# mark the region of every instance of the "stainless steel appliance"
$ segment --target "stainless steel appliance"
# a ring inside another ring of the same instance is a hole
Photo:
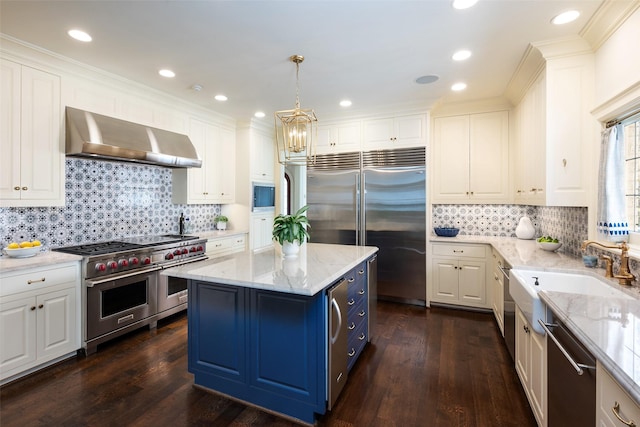
[[[329,352],[328,368],[329,372],[328,397],[328,409],[331,410],[344,386],[347,382],[348,364],[348,360],[347,356],[348,346],[347,314],[348,308],[347,302],[348,296],[348,281],[344,278],[341,282],[329,289],[328,293],[329,309],[329,325],[328,344]]]
[[[515,303],[510,293],[510,284],[509,279],[511,267],[506,261],[503,265],[498,265],[503,275],[503,309],[504,331],[504,336],[505,342],[512,359],[515,360]]]
[[[425,306],[426,300],[426,173],[424,148],[404,149],[318,155],[315,164],[308,167],[307,176],[307,201],[309,208],[307,215],[311,224],[310,234],[312,242],[375,246],[379,247],[378,260],[378,298]]]
[[[596,424],[596,362],[594,357],[573,335],[566,326],[557,320],[547,323],[539,321],[547,334],[547,357],[548,427],[585,426],[592,426]]]
[[[58,248],[52,250],[83,256],[81,273],[84,280],[82,289],[83,347],[87,354],[95,353],[99,344],[136,328],[147,325],[155,327],[158,320],[185,309],[187,305],[187,283],[186,279],[170,278],[159,274],[160,270],[174,266],[206,259],[206,241],[193,236],[173,235],[127,238],[116,241]]]

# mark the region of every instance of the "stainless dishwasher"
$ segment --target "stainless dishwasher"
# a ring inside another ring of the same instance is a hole
[[[515,303],[510,294],[510,273],[511,267],[508,263],[504,262],[504,266],[499,262],[498,266],[503,275],[503,310],[504,332],[504,336],[505,342],[512,359],[515,360]]]
[[[596,362],[593,356],[573,335],[566,326],[557,320],[548,323],[538,320],[547,333],[547,375],[548,427],[569,427],[594,426],[596,422]]]

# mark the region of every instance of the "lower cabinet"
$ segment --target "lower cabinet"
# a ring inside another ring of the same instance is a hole
[[[491,299],[492,303],[491,304],[493,313],[501,333],[504,337],[504,277],[501,269],[504,265],[504,260],[500,254],[494,249],[492,251],[493,266]]]
[[[35,269],[2,275],[2,288],[0,292],[0,381],[10,380],[65,357],[74,354],[80,347],[79,286],[79,266],[77,262],[69,265]]]
[[[310,423],[314,422],[316,413],[321,414],[326,410],[326,302],[325,292],[311,297],[189,280],[189,371],[194,374],[196,384]]]
[[[515,331],[515,366],[516,370],[539,427],[547,426],[547,382],[546,347],[546,336],[536,333],[531,325],[518,307],[516,307]]]
[[[436,302],[483,308],[489,308],[487,296],[486,277],[486,259],[487,245],[432,243],[432,250],[431,275],[432,280],[431,287],[431,301]]]
[[[273,246],[272,234],[274,217],[274,213],[261,213],[259,214],[252,214],[251,217],[250,235],[251,239],[251,250],[258,250]]]
[[[598,363],[596,371],[596,426],[601,427],[617,427],[637,425],[640,420],[640,407],[622,388],[602,365]]]
[[[347,317],[348,341],[348,361],[347,365],[349,372],[354,365],[369,339],[368,322],[369,309],[368,304],[368,295],[366,271],[366,263],[362,263],[358,267],[354,269],[346,276],[348,283],[348,297],[347,301],[348,307]]]
[[[207,250],[206,255],[212,258],[219,257],[235,253],[246,251],[246,233],[226,237],[212,238],[207,239]]]

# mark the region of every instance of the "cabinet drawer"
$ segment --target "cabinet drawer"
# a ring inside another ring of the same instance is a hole
[[[438,244],[434,243],[432,246],[433,255],[461,257],[486,258],[486,246],[482,245],[453,244]]]
[[[347,364],[348,372],[352,367],[364,348],[367,342],[367,325],[365,321],[361,326],[354,331],[354,333],[349,336],[348,345],[348,360]]]
[[[66,284],[75,285],[79,278],[79,264],[69,264],[62,266],[30,269],[19,272],[0,275],[0,281],[2,285],[0,288],[0,296],[5,296],[17,293],[45,288],[62,284]]]
[[[219,256],[232,253],[244,251],[246,243],[246,235],[240,235],[238,236],[234,236],[216,239],[209,239],[207,242],[207,255],[212,256]]]
[[[596,373],[597,389],[597,418],[599,421],[598,425],[616,427],[625,425],[617,419],[613,411],[615,406],[620,417],[624,420],[628,421],[633,420],[637,425],[640,421],[640,408],[627,394],[601,365],[598,365]]]

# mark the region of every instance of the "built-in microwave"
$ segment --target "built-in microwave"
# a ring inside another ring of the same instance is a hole
[[[253,182],[252,185],[252,211],[256,212],[265,211],[275,211],[275,188],[274,184]]]

